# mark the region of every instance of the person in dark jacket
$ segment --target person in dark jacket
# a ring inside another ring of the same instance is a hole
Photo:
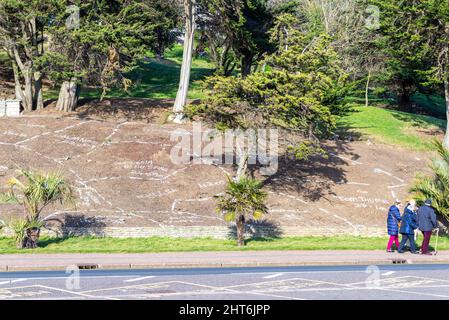
[[[419,228],[424,235],[424,239],[421,248],[421,253],[424,255],[432,255],[429,252],[429,244],[432,233],[432,231],[437,228],[437,224],[436,215],[434,210],[431,206],[432,202],[430,199],[427,199],[424,204],[426,205],[420,207],[417,214],[417,220]]]
[[[410,250],[412,254],[417,254],[416,247],[414,239],[414,230],[418,228],[418,223],[417,225],[415,210],[416,202],[413,200],[411,200],[405,209],[402,217],[400,231],[402,235],[402,240],[399,247],[398,252],[403,254],[405,246],[408,240],[410,244]]]
[[[400,200],[396,200],[394,205],[389,208],[387,223],[388,234],[390,237],[387,247],[387,252],[394,252],[391,248],[394,241],[397,249],[398,247],[399,249],[399,239],[398,235],[399,231],[399,222],[401,221],[401,217],[400,210],[401,202]]]

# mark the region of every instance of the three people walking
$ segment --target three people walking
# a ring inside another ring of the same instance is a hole
[[[421,253],[424,255],[432,255],[429,251],[429,244],[433,229],[438,228],[435,210],[431,207],[432,201],[429,199],[425,201],[424,206],[422,206],[417,210],[415,201],[411,200],[406,206],[403,215],[400,214],[401,202],[400,200],[396,200],[393,206],[390,207],[388,214],[387,223],[388,233],[390,237],[387,247],[387,252],[393,252],[392,247],[394,242],[399,253],[403,253],[405,246],[409,241],[410,245],[410,249],[411,253],[416,254],[418,253],[415,242],[415,230],[418,229],[423,233],[424,239],[421,248]],[[400,244],[398,238],[399,232],[402,236],[402,240]]]

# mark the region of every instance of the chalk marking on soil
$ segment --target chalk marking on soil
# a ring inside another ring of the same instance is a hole
[[[12,146],[16,146],[15,145],[14,143],[0,142],[0,145]]]
[[[354,228],[354,233],[355,235],[359,235],[359,232],[358,227],[353,224],[348,220],[335,214],[334,217],[341,220],[345,222],[353,228]]]
[[[347,161],[351,162],[354,165],[362,165],[364,164],[358,161],[354,160],[353,160],[349,158],[339,155],[333,153],[329,153],[330,155],[341,159]]]
[[[288,198],[293,199],[297,201],[302,202],[304,204],[308,204],[308,202],[307,202],[302,199],[295,197],[294,196],[279,192],[279,193],[274,192],[270,191],[268,191],[269,194],[273,194],[279,196],[284,196]]]
[[[370,184],[366,183],[351,182],[347,182],[348,185],[357,185],[366,186],[370,186]]]
[[[121,123],[120,123],[117,125],[115,127],[112,131],[112,133],[108,135],[100,145],[97,145],[92,148],[86,155],[87,156],[91,155],[93,152],[102,147],[108,144],[109,144],[108,140],[112,139],[113,136],[119,131],[120,127],[126,124],[127,123],[126,121]]]
[[[383,174],[387,175],[401,182],[402,183],[406,182],[403,179],[399,178],[388,172],[378,168],[375,168],[374,171],[374,173]]]
[[[194,166],[194,164],[192,164],[187,166],[176,170],[170,174],[165,176],[160,175],[160,178],[150,178],[146,177],[146,178],[132,176],[128,177],[133,180],[155,181],[165,181],[174,176]]]
[[[113,207],[113,204],[103,196],[94,188],[90,186],[87,185],[80,176],[79,174],[72,169],[69,168],[68,170],[77,178],[76,183],[77,183],[84,187],[82,188],[78,188],[78,192],[79,192],[81,196],[81,190],[85,189],[86,191],[90,190],[97,194],[98,197],[112,207]]]
[[[390,186],[386,187],[389,189],[393,189],[405,187],[408,185],[406,184],[402,184],[400,185]]]
[[[54,131],[48,131],[34,136],[24,140],[20,141],[14,144],[18,146],[22,144],[39,138],[50,134],[55,134],[63,132],[70,129],[75,128],[79,126],[83,125],[90,122],[91,121],[83,121],[75,125],[71,125],[67,127]]]

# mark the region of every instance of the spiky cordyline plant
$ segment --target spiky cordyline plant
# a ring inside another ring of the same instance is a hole
[[[41,212],[49,205],[58,202],[62,205],[67,204],[72,204],[74,199],[72,189],[61,173],[49,173],[45,174],[37,173],[22,169],[18,171],[17,177],[8,180],[9,191],[1,196],[2,202],[16,204],[23,206],[27,217],[29,221],[39,220]]]
[[[241,177],[239,180],[235,181],[228,177],[228,182],[224,196],[218,196],[217,211],[220,213],[224,214],[226,221],[235,221],[237,229],[237,239],[239,247],[244,245],[244,226],[247,219],[252,218],[258,220],[268,211],[265,202],[267,196],[265,192],[262,191],[262,186],[261,182],[247,177]]]
[[[27,170],[17,170],[17,177],[8,180],[9,191],[0,195],[0,203],[7,203],[21,205],[24,209],[25,217],[25,221],[23,225],[24,230],[34,228],[39,229],[43,224],[41,217],[42,211],[48,206],[55,203],[60,203],[61,205],[70,204],[74,204],[74,198],[72,189],[61,173],[49,173],[45,174],[37,173]]]
[[[449,150],[444,147],[440,141],[434,140],[433,145],[435,149],[438,153],[439,157],[432,160],[430,167],[433,173],[433,176],[418,176],[414,185],[410,191],[414,193],[420,201],[424,201],[426,199],[432,199],[432,205],[438,213],[442,215],[447,219],[449,219]]]

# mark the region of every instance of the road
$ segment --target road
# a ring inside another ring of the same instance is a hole
[[[339,266],[246,268],[121,270],[79,270],[65,272],[55,271],[18,272],[0,273],[0,299],[14,299],[25,300],[29,299],[62,300],[84,299],[129,300],[151,299],[160,300],[269,300],[280,299],[285,300],[358,299],[400,299],[404,300],[417,299],[449,299],[449,265],[391,265],[387,266]]]

